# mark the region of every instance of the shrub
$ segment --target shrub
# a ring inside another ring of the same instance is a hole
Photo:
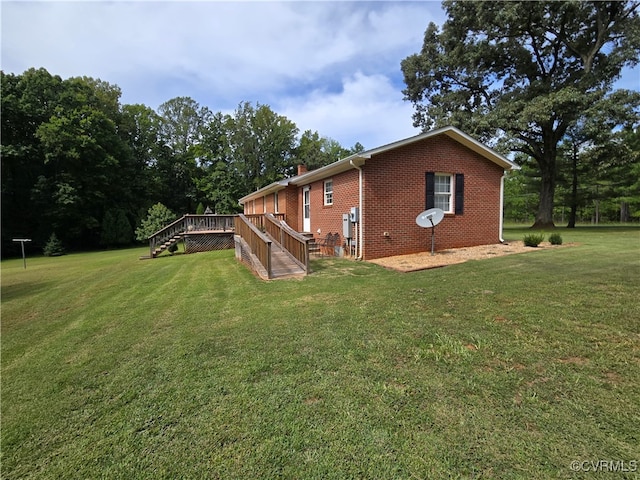
[[[558,233],[554,233],[549,236],[548,241],[553,245],[562,245],[563,241],[563,240],[560,234]]]
[[[103,219],[102,224],[101,238],[100,243],[105,246],[118,246],[130,244],[133,238],[133,233],[131,225],[124,210],[120,209],[116,209],[112,210],[107,210]]]
[[[55,233],[52,233],[48,240],[43,249],[43,254],[46,256],[59,256],[64,254],[64,249],[61,241],[60,241]]]
[[[167,207],[160,203],[157,203],[148,210],[147,218],[143,220],[140,226],[136,230],[136,239],[140,241],[146,241],[148,237],[170,224],[177,218],[175,214],[168,209]]]
[[[535,234],[531,234],[525,235],[523,240],[525,245],[531,247],[536,247],[544,240],[545,236],[544,234],[538,233],[533,233]]]

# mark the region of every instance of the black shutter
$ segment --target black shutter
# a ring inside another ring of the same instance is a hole
[[[459,173],[455,175],[455,215],[462,215],[464,210],[464,174]]]
[[[435,203],[434,199],[435,181],[435,172],[426,172],[426,204],[425,208],[427,209],[434,208]]]

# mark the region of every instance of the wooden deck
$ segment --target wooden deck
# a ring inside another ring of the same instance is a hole
[[[293,230],[282,219],[270,214],[247,216],[241,215],[185,215],[149,237],[150,255],[140,258],[154,258],[183,240],[185,253],[191,253],[222,249],[236,248],[236,253],[240,260],[248,264],[262,278],[278,279],[290,277],[305,276],[308,272],[309,240]],[[243,243],[239,248],[236,238],[244,238]],[[239,219],[240,223],[235,222]]]

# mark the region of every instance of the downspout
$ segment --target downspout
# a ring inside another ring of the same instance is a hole
[[[363,254],[363,230],[362,226],[363,212],[363,172],[362,168],[354,164],[353,160],[350,161],[351,166],[355,168],[359,171],[359,196],[358,219],[358,226],[359,230],[358,235],[358,243],[356,246],[357,253],[359,253],[356,258],[357,261],[362,260]]]
[[[503,228],[504,206],[504,182],[506,175],[506,171],[503,171],[503,174],[501,178],[500,185],[500,190],[499,223],[499,239],[500,243],[504,243],[503,232]]]

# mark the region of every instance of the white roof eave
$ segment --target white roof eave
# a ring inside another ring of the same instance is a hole
[[[353,155],[337,161],[328,165],[306,173],[297,177],[291,179],[290,184],[298,186],[305,185],[318,180],[323,179],[336,174],[344,172],[350,169],[364,165],[366,159],[371,158],[363,153]]]
[[[302,186],[363,165],[373,156],[394,149],[428,138],[444,134],[466,147],[499,166],[505,170],[516,170],[521,169],[517,164],[456,128],[451,126],[447,126],[398,141],[379,147],[352,155],[328,165],[309,172],[273,183],[239,199],[241,205],[248,201],[282,190],[289,185]]]
[[[278,191],[285,189],[289,184],[291,179],[286,179],[276,182],[272,183],[241,198],[237,201],[241,206],[248,201],[265,196]]]

